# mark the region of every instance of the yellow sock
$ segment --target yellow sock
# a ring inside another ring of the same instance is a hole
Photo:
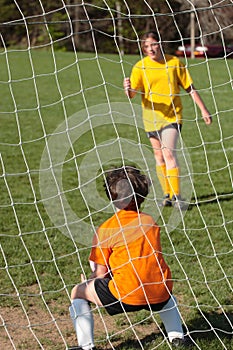
[[[158,165],[156,166],[156,170],[157,176],[159,180],[161,186],[164,194],[165,195],[170,193],[170,186],[168,181],[167,174],[166,165],[164,164],[162,165]]]
[[[167,176],[170,187],[170,197],[171,199],[173,195],[179,195],[180,193],[180,183],[179,172],[179,168],[174,168],[167,170]]]

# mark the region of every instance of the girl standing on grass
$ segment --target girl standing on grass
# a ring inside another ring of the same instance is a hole
[[[141,94],[143,113],[143,119],[145,130],[153,148],[156,165],[156,170],[164,195],[163,206],[172,206],[182,209],[187,209],[187,204],[181,200],[180,191],[179,167],[176,155],[176,148],[177,142],[182,125],[182,106],[180,94],[180,87],[187,91],[200,109],[204,121],[209,126],[212,122],[212,117],[194,86],[192,79],[185,66],[177,57],[169,55],[163,53],[157,32],[148,32],[143,35],[141,41],[142,50],[146,57],[136,63],[132,70],[130,78],[125,78],[123,82],[125,93],[129,98],[133,98],[139,90]]]

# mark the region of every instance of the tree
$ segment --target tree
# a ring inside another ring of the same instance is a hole
[[[233,4],[231,0],[224,0],[220,2],[217,0],[191,0],[193,1],[176,0],[180,5],[180,11],[184,11],[181,19],[183,23],[180,23],[180,26],[183,37],[190,38],[190,25],[189,18],[191,10],[195,9],[195,31],[197,40],[202,40],[203,43],[208,44],[221,44],[223,37],[226,43],[230,43],[233,39],[232,22],[233,24]],[[188,25],[184,25],[184,20],[185,22]]]
[[[121,8],[116,8],[116,0],[90,0],[86,2],[79,0],[65,0],[66,5],[55,0],[28,1],[24,0],[17,2],[13,0],[0,0],[1,12],[1,29],[2,39],[6,46],[14,46],[54,45],[55,48],[73,49],[74,42],[76,50],[84,51],[113,52],[117,52],[117,42],[125,53],[138,53],[139,38],[143,32],[151,30],[158,30],[162,41],[171,52],[181,43],[190,43],[190,12],[195,9],[195,25],[196,41],[202,41],[206,43],[221,43],[223,39],[226,43],[230,43],[233,39],[232,25],[233,21],[232,0],[185,0],[172,0],[117,1]]]

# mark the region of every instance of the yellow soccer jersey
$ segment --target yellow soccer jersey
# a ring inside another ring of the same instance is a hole
[[[185,90],[193,83],[188,71],[182,62],[177,57],[169,55],[165,55],[165,59],[160,62],[153,61],[148,57],[146,57],[134,65],[131,75],[131,88],[134,90],[141,91],[142,95],[143,119],[145,130],[146,132],[158,130],[171,123],[182,123],[182,105],[180,95],[180,86]]]

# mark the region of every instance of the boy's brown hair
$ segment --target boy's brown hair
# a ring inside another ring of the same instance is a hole
[[[137,211],[142,203],[149,192],[150,180],[146,175],[141,174],[139,170],[133,167],[127,166],[123,166],[113,170],[108,171],[106,174],[106,178],[104,186],[107,195],[110,200],[112,200],[115,206],[120,209],[129,210],[133,210]]]

